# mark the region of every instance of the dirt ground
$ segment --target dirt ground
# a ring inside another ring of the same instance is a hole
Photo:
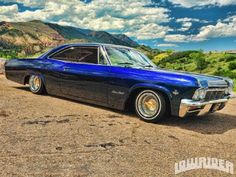
[[[236,165],[236,99],[232,100],[225,109],[217,113],[203,117],[199,117],[183,119],[173,117],[167,118],[162,124],[149,124],[142,121],[135,117],[135,115],[116,111],[47,95],[43,96],[35,95],[30,92],[27,87],[19,85],[5,79],[4,75],[0,75],[0,176],[64,176],[62,177],[72,176],[174,176],[174,163],[192,157],[214,157],[231,161]],[[229,176],[229,174],[215,170],[210,170],[203,169],[199,170],[194,170],[183,173],[177,176]]]

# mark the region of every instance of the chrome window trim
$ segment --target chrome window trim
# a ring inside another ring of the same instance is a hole
[[[104,66],[108,66],[109,62],[106,63],[108,64],[103,65],[105,64],[100,64],[99,61],[99,57],[101,46],[65,46],[67,47],[60,49],[62,50],[56,51],[47,56],[46,58],[52,60],[59,61],[67,63],[73,63],[87,65],[95,65]],[[98,54],[97,59],[97,63],[95,64],[96,63],[92,63],[80,62],[68,61],[61,59],[62,60],[53,58],[50,57],[53,56],[55,54],[63,52],[70,49],[71,48],[73,47],[76,48],[97,48],[98,52],[97,52]],[[104,56],[104,57],[107,62],[107,58],[105,57],[103,52],[100,53]]]
[[[99,47],[97,46],[88,46],[90,47],[84,46],[70,46],[66,47],[49,55],[47,58],[52,59],[53,59],[55,58],[51,58],[52,55],[59,54],[66,51],[70,50],[72,48],[93,48],[97,49],[97,53],[99,53],[98,50],[99,52]],[[73,61],[69,61],[67,62],[80,63],[85,63],[87,62],[79,62]],[[97,55],[97,64],[99,64],[99,58]],[[57,60],[61,61],[65,61],[65,59],[56,59]],[[94,63],[87,63],[89,64],[96,64]]]
[[[98,46],[97,51],[97,64],[100,64],[100,58],[99,55],[100,57],[99,53],[100,55],[100,50]]]
[[[74,46],[67,46],[67,47],[60,49],[62,50],[56,51],[47,56],[48,59],[54,59],[50,57],[54,56],[53,55],[62,53],[63,52],[68,50]],[[59,60],[58,58],[57,60]],[[63,61],[64,61],[64,60],[63,59]]]
[[[99,46],[100,49],[103,56],[107,63],[107,67],[108,65],[111,66],[111,62],[109,57],[107,53],[105,48],[103,47],[105,46]]]
[[[108,56],[107,51],[105,47],[106,46],[101,46],[103,53],[110,66],[112,66],[112,65],[109,55]]]
[[[119,67],[124,67],[122,66],[113,65],[107,52],[106,47],[107,46],[102,46],[102,47],[104,51],[105,56],[106,54],[107,59],[109,62],[110,66]],[[123,49],[121,48],[132,50],[136,52],[140,55],[142,55],[140,54],[142,53],[137,50],[136,49],[124,46],[121,46],[111,45],[111,46],[115,48],[119,48]],[[152,60],[147,57],[149,59],[150,65],[151,63],[153,67],[158,67],[151,61]]]

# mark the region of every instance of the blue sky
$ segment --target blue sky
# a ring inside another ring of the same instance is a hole
[[[113,33],[123,33],[142,44],[148,45],[154,48],[165,49],[183,50],[202,49],[207,51],[212,50],[225,50],[236,49],[236,0],[146,0],[59,0],[0,0],[0,21],[8,21],[15,22],[20,21],[41,20],[47,22],[57,23],[61,25],[66,25],[97,30],[104,30]]]

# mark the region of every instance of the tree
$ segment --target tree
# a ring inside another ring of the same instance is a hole
[[[208,63],[205,59],[205,55],[202,51],[198,51],[200,52],[197,52],[190,54],[190,57],[194,60],[196,65],[196,68],[201,74],[202,72],[206,67],[207,69]]]
[[[182,60],[181,64],[182,62],[182,70],[187,71],[187,68],[185,68],[185,64],[187,63],[188,59],[187,57],[184,57],[180,60]]]

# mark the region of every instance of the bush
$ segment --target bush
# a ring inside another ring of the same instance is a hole
[[[230,62],[228,67],[231,71],[232,70],[236,69],[236,62]]]
[[[224,77],[228,77],[234,79],[236,79],[236,73],[229,70],[221,69],[222,70],[218,70],[214,72],[214,75],[223,76]]]
[[[226,58],[220,58],[219,61],[222,62],[226,60]]]
[[[190,57],[195,61],[196,65],[196,68],[201,74],[202,70],[203,70],[207,68],[209,63],[207,62],[205,58],[205,54],[204,53],[200,51],[200,52],[190,54]]]
[[[235,61],[236,59],[236,55],[231,55],[226,57],[226,62]]]

